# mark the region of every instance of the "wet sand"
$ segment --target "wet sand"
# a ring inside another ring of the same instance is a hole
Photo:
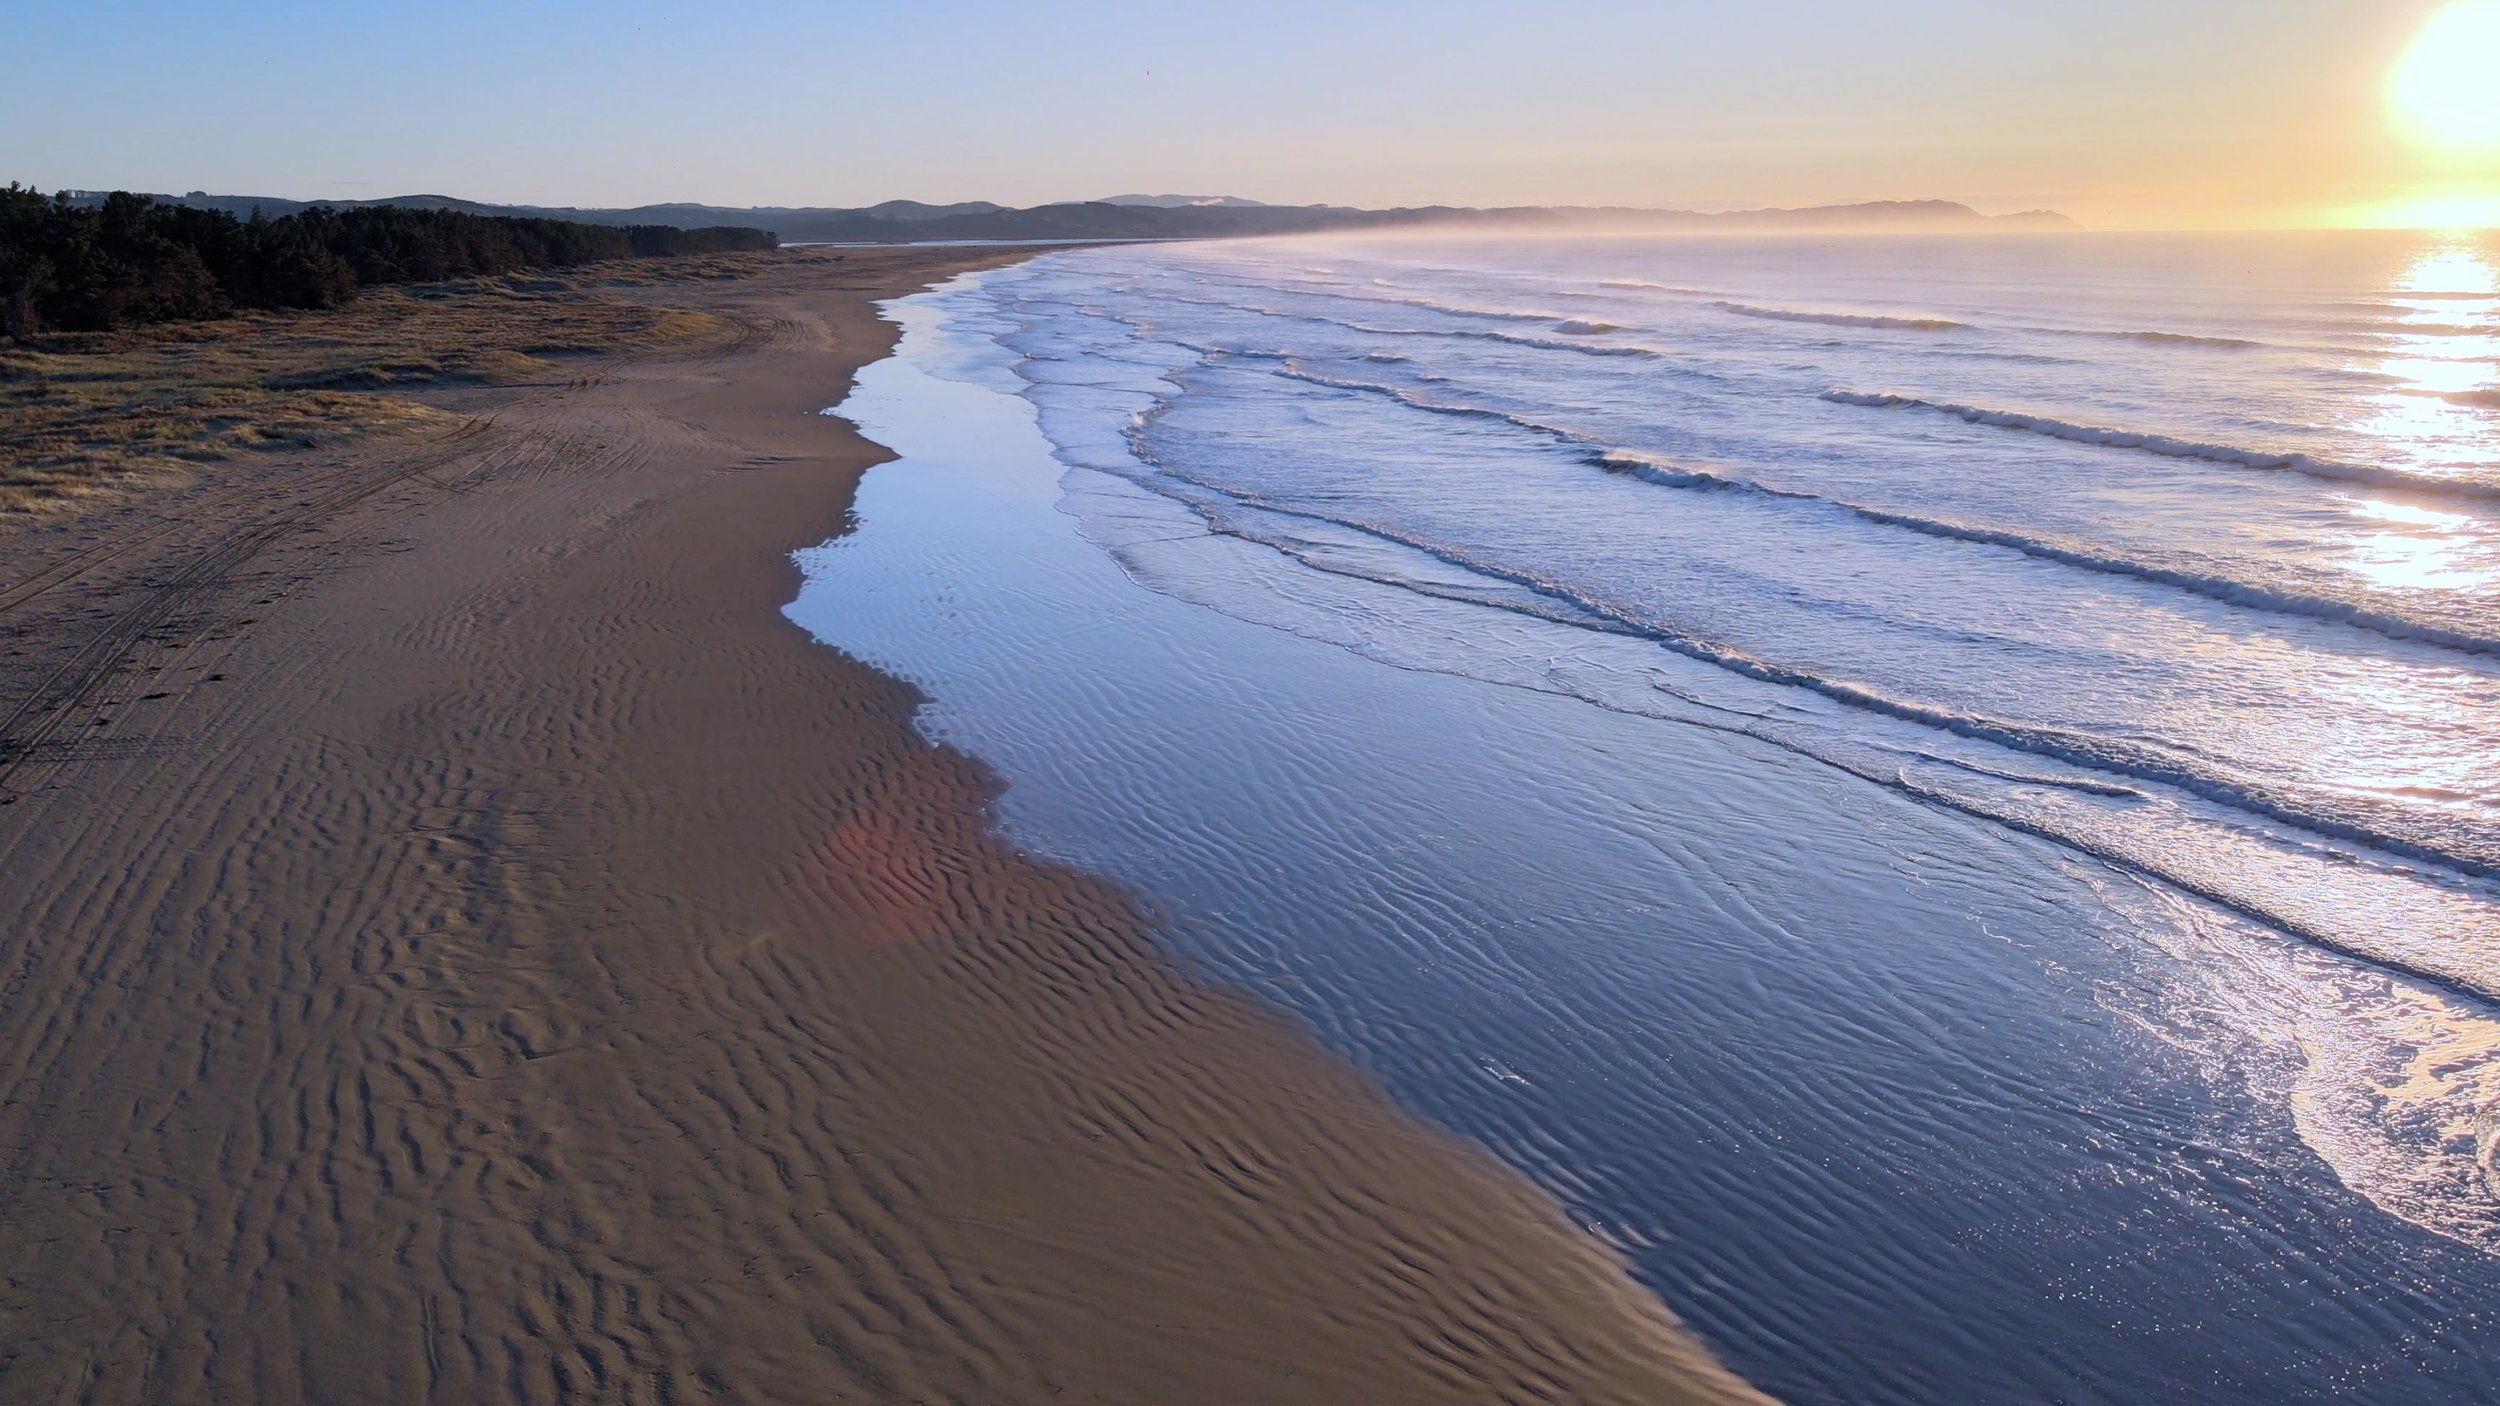
[[[857,476],[883,454],[820,408],[892,340],[868,302],[1013,252],[880,250],[653,298],[731,318],[734,343],[605,360],[565,383],[469,396],[467,424],[436,439],[274,461],[250,479],[0,537],[0,999],[0,1401],[1736,1402],[1760,1399],[1713,1367],[1611,1257],[1487,1155],[1405,1116],[1279,1017],[1176,972],[1125,894],[1012,852],[987,828],[988,778],[911,731],[912,690],[813,644],[779,612],[797,586],[788,553],[837,531]]]

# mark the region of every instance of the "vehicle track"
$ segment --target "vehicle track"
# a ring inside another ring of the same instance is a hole
[[[264,484],[240,486],[209,498],[183,519],[77,550],[14,582],[0,586],[0,617],[148,545],[174,534],[197,517],[211,516],[242,498],[269,491]],[[574,394],[607,385],[630,356],[614,354],[592,360],[578,375],[563,382],[547,384],[506,404],[504,411],[525,408],[557,396]],[[735,337],[722,347],[700,351],[698,364],[710,367],[752,346],[762,334],[748,319],[739,318]],[[473,441],[495,421],[492,414],[469,422],[431,442],[437,448]],[[353,465],[313,477],[312,485],[319,488],[359,471]]]
[[[147,545],[171,537],[195,521],[215,517],[242,499],[270,494],[270,486],[256,483],[232,488],[207,499],[175,520],[138,532],[92,544],[55,561],[21,579],[0,588],[0,616],[11,612],[61,587],[71,583]],[[459,449],[483,435],[493,422],[493,416],[476,418],[430,442],[428,467],[434,467],[456,456]],[[362,464],[351,464],[312,475],[306,483],[292,486],[289,491],[322,490],[365,471]]]
[[[105,685],[140,642],[174,613],[225,581],[238,568],[277,541],[328,518],[388,488],[432,472],[460,459],[496,423],[492,416],[479,418],[438,442],[432,450],[377,474],[365,465],[349,465],[316,478],[312,491],[276,514],[227,533],[164,582],[144,588],[136,602],[114,616],[0,716],[0,805],[16,799],[15,778]],[[82,552],[0,595],[0,610],[10,609],[172,532],[171,526]]]

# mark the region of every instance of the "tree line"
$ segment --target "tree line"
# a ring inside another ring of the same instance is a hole
[[[386,206],[318,207],[277,219],[237,217],[116,191],[99,204],[74,204],[66,193],[49,197],[13,182],[0,192],[0,334],[21,337],[49,330],[102,331],[136,324],[217,317],[238,309],[330,308],[352,302],[361,287],[493,275],[610,260],[773,249],[779,242],[770,231],[735,227],[599,226],[556,220]]]

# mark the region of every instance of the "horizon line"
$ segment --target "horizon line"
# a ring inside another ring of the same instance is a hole
[[[1485,213],[1508,211],[1621,211],[1645,214],[1688,214],[1708,218],[1734,215],[1841,210],[1868,206],[1955,205],[1989,221],[2039,214],[2053,215],[2072,223],[2074,233],[2249,233],[2366,232],[2481,233],[2500,231],[2500,215],[2462,221],[2414,218],[2239,222],[2130,223],[2089,225],[2046,204],[1990,212],[1968,198],[1943,196],[1886,196],[1796,203],[1734,204],[1718,201],[1665,204],[1558,202],[1475,204],[1441,201],[1368,205],[1339,202],[1266,200],[1225,194],[1173,195],[1159,197],[1209,202],[1203,206],[1146,208],[1220,208],[1214,202],[1243,202],[1248,208],[1338,210],[1374,213],[1439,209]],[[544,203],[533,201],[488,199],[415,189],[388,196],[333,197],[221,192],[199,187],[180,192],[142,190],[132,186],[64,185],[49,192],[81,198],[127,192],[168,199],[267,200],[303,204],[389,204],[405,200],[433,199],[515,209],[615,212],[676,206],[728,212],[771,210],[822,212],[866,210],[899,203],[937,207],[978,204],[1019,212],[1066,206],[1121,204],[1144,190],[1112,196],[1054,199],[1022,206],[975,196],[954,201],[895,196],[860,205],[822,204],[729,204],[690,198],[647,200],[629,204]],[[44,192],[30,182],[22,188]]]

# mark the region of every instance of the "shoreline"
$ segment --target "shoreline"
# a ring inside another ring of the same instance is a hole
[[[901,350],[863,373],[846,411],[904,459],[863,484],[852,534],[814,554],[796,619],[930,695],[921,725],[1007,777],[1001,821],[1021,845],[1152,894],[1168,943],[1216,978],[1256,990],[1423,1115],[1494,1150],[1602,1236],[1728,1365],[1788,1401],[2145,1400],[2192,1379],[2233,1400],[2306,1400],[2324,1380],[2355,1401],[2481,1400],[2488,1346],[2459,1329],[2495,1291],[2486,1163],[2454,1129],[2489,1120],[2488,1013],[1932,797],[1867,763],[1944,760],[1793,692],[1541,609],[1503,589],[1524,575],[1691,630],[1920,671],[1919,610],[1838,610],[1897,588],[1893,538],[1822,514],[1600,477],[1517,420],[1440,411],[1536,402],[1530,419],[1669,456],[1689,417],[1610,439],[1655,412],[1653,373],[1547,341],[1490,352],[1473,327],[1361,311],[1371,302],[1504,309],[1623,269],[1621,253],[1319,247],[1081,252],[979,276],[900,305]],[[2004,591],[1958,597],[1979,640],[2044,565],[1907,538],[1938,581],[2009,566]],[[1788,443],[1777,407],[1731,391],[1729,435]],[[1865,455],[1941,495],[1962,490],[1852,439],[1820,469],[1841,478]],[[2129,795],[2108,804],[2140,819],[2161,804]],[[1707,310],[1657,320],[1719,327]]]
[[[736,322],[730,347],[616,360],[569,386],[494,404],[487,429],[273,472],[369,486],[317,513],[194,523],[175,540],[213,569],[68,602],[37,650],[116,636],[64,737],[0,825],[0,1263],[0,1400],[528,1400],[1761,1400],[1707,1361],[1621,1266],[1490,1156],[1409,1116],[1275,1013],[1180,975],[1124,892],[1013,852],[987,824],[996,783],[974,762],[913,733],[914,690],[816,644],[781,614],[799,579],[789,553],[838,534],[859,475],[890,456],[820,409],[895,340],[871,302],[1033,251],[900,250],[783,266],[749,283],[648,292]]]

